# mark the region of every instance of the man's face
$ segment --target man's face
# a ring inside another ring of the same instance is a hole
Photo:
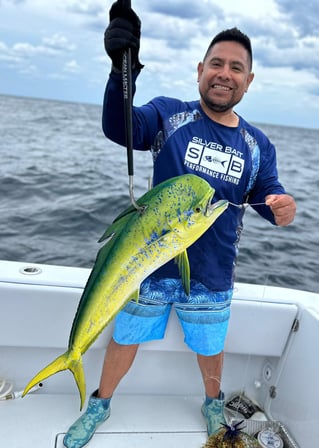
[[[231,110],[242,98],[252,81],[254,76],[250,69],[250,61],[248,52],[242,45],[234,41],[222,41],[213,46],[204,61],[198,64],[198,73],[199,91],[201,96],[201,100],[212,112],[225,112]]]

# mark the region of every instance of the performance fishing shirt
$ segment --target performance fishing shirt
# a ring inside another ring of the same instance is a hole
[[[199,101],[184,102],[173,98],[157,97],[141,107],[133,107],[133,145],[136,150],[152,150],[154,164],[153,181],[154,185],[174,176],[190,173],[195,174],[205,179],[215,189],[214,202],[223,198],[234,204],[241,204],[247,200],[252,204],[264,202],[267,194],[282,194],[286,192],[278,179],[275,148],[262,131],[246,122],[243,118],[239,116],[239,125],[235,127],[228,127],[212,121],[203,111]],[[237,251],[242,225],[243,209],[230,205],[228,209],[219,217],[206,233],[187,249],[190,266],[191,278],[199,281],[212,291],[224,291],[232,288]],[[111,72],[105,91],[102,122],[104,134],[113,141],[121,145],[125,145],[124,107],[121,75]],[[179,278],[177,265],[172,260],[151,275],[160,278]],[[263,205],[254,207],[257,212],[266,219],[275,224],[273,215],[269,207]],[[137,73],[133,73],[133,91],[134,92]]]

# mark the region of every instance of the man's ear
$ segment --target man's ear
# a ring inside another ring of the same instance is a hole
[[[202,74],[203,70],[203,62],[199,62],[197,68],[197,82],[199,82],[201,74]]]
[[[252,82],[254,78],[254,74],[252,71],[248,76],[246,83],[246,87],[245,92],[247,92],[249,88],[249,87]]]

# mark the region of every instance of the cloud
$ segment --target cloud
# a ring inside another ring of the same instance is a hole
[[[66,63],[64,67],[64,71],[68,73],[78,73],[80,71],[80,67],[76,60],[71,60]]]
[[[69,43],[67,38],[61,34],[57,33],[49,37],[44,37],[42,40],[45,47],[48,48],[52,49],[59,52],[60,51],[72,51],[77,47],[73,44]]]
[[[11,66],[17,62],[17,56],[11,53],[10,50],[6,44],[6,43],[0,41],[0,61],[2,61],[10,66]]]
[[[260,101],[266,90],[276,97],[279,106],[281,97],[284,104],[288,99],[288,92],[298,91],[300,97],[306,98],[315,105],[319,92],[319,32],[316,19],[319,15],[319,1],[300,3],[295,0],[267,0],[256,2],[251,8],[251,0],[204,0],[197,2],[190,0],[134,0],[133,6],[142,21],[141,60],[145,65],[141,78],[144,88],[138,88],[136,98],[140,104],[158,93],[188,99],[197,98],[196,68],[213,36],[223,29],[236,26],[251,37],[254,54],[254,69],[257,75],[253,87]],[[0,0],[2,21],[0,51],[3,92],[24,86],[23,92],[32,95],[30,89],[34,89],[40,94],[68,98],[70,90],[62,87],[72,78],[72,91],[76,93],[76,86],[81,85],[78,101],[83,97],[88,101],[91,94],[93,102],[101,102],[105,83],[110,66],[110,60],[105,54],[103,46],[103,33],[108,24],[108,12],[114,0],[55,0]],[[14,81],[14,76],[22,73],[29,74]],[[49,90],[46,82],[49,77],[52,81]],[[36,87],[32,81],[32,74],[37,78]]]
[[[257,47],[256,54],[257,58],[264,66],[273,67],[289,67],[296,71],[308,70],[313,73],[319,78],[319,41],[312,38],[304,38],[293,46],[278,48],[273,41],[259,40]]]
[[[319,2],[316,0],[310,0],[306,2],[298,0],[277,0],[278,7],[281,12],[288,18],[289,18],[293,27],[299,31],[301,37],[309,36],[319,36],[318,22],[319,12]]]
[[[103,6],[100,1],[82,0],[81,2],[74,0],[70,0],[72,1],[68,1],[64,2],[65,7],[66,11],[77,14],[79,14],[87,16],[95,16],[105,12],[104,4]]]
[[[224,14],[221,8],[211,1],[195,2],[191,0],[168,2],[158,0],[150,2],[143,0],[139,0],[136,10],[141,19],[142,25],[142,43],[146,39],[158,40],[158,44],[154,49],[159,52],[160,45],[165,45],[174,50],[192,49],[194,42],[199,39],[203,42],[203,36],[207,35],[204,46],[208,45],[207,41],[213,35],[214,30],[218,31],[218,23],[224,23]]]
[[[147,22],[143,26],[142,30],[144,38],[155,39],[159,42],[158,43],[155,48],[158,48],[164,42],[171,48],[179,49],[180,48],[190,48],[192,40],[197,34],[197,26],[194,22],[189,24],[177,17],[167,17],[165,20],[165,27],[158,26],[158,23],[161,22],[161,17],[157,14],[152,14]]]
[[[74,45],[69,44],[67,39],[61,35],[56,34],[50,37],[44,37],[38,45],[34,45],[27,42],[20,42],[14,43],[11,47],[7,46],[4,42],[0,42],[0,60],[7,61],[21,66],[23,63],[28,61],[37,57],[57,57],[60,53],[68,52],[74,49]]]
[[[299,72],[304,70],[309,71],[319,79],[319,38],[318,31],[312,34],[309,32],[300,34],[300,23],[306,24],[309,19],[301,15],[306,12],[302,6],[300,9],[300,18],[297,20],[297,13],[292,14],[289,8],[284,8],[281,1],[277,1],[281,6],[273,17],[265,17],[259,21],[252,21],[244,18],[240,21],[246,33],[252,38],[254,58],[260,64],[265,67],[279,68],[284,67]],[[296,19],[296,23],[292,22]]]
[[[22,4],[26,2],[26,0],[4,0],[2,1],[0,0],[0,6],[6,3],[7,4],[18,5]]]
[[[195,2],[192,0],[176,0],[173,2],[164,2],[161,0],[157,0],[149,3],[150,11],[153,12],[163,14],[164,16],[180,18],[181,19],[191,20],[191,21],[195,20],[207,19],[208,15],[216,15],[219,19],[223,19],[224,15],[222,10],[220,7],[210,3],[206,1],[199,2]]]

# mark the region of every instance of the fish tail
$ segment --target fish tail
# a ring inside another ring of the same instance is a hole
[[[22,396],[23,397],[35,386],[40,383],[47,378],[61,371],[69,369],[72,373],[76,382],[79,391],[81,404],[80,409],[81,411],[85,401],[86,391],[85,378],[81,354],[75,356],[74,352],[68,351],[61,355],[49,364],[35,375],[27,385],[24,390]]]
[[[80,396],[80,410],[82,410],[85,401],[86,395],[86,385],[82,359],[81,355],[76,361],[72,361],[70,364],[69,368],[71,371],[74,377],[75,381],[77,385]]]

